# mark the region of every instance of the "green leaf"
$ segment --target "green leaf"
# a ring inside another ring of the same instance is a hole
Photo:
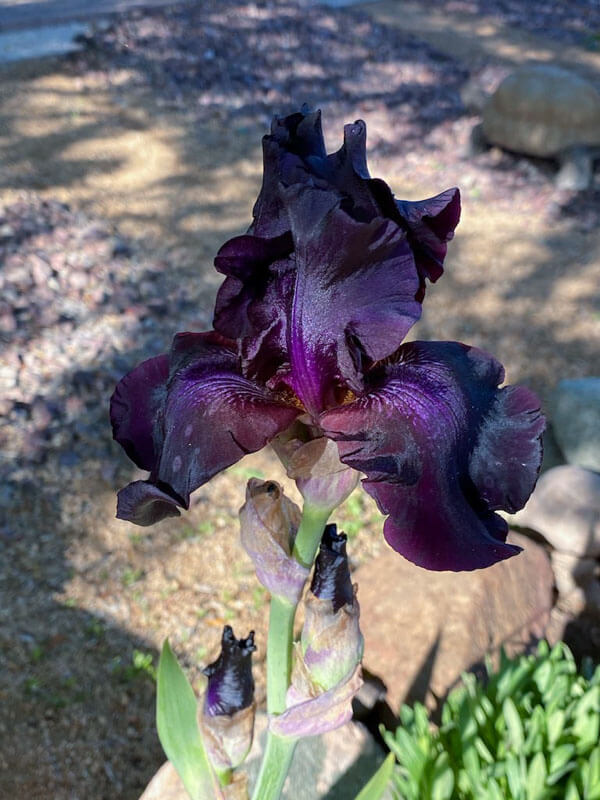
[[[157,702],[156,719],[159,738],[166,755],[175,768],[192,800],[222,800],[223,796],[207,756],[197,722],[197,701],[190,683],[178,663],[166,639],[160,657],[157,676]]]
[[[565,723],[566,717],[565,711],[559,708],[547,717],[546,723],[547,729],[548,741],[551,748],[555,746],[563,731]]]
[[[571,743],[566,743],[551,751],[550,755],[549,770],[551,775],[564,767],[575,754],[575,746]]]
[[[431,800],[451,800],[454,788],[454,775],[450,765],[448,755],[445,751],[439,754],[434,765],[431,795]]]
[[[565,795],[565,800],[581,800],[581,796],[578,791],[576,782],[573,776],[568,781],[566,788]]]
[[[543,753],[538,752],[533,758],[529,765],[526,784],[527,788],[527,800],[540,800],[544,796],[547,771],[545,759]]]
[[[394,750],[399,763],[406,767],[415,784],[419,785],[423,771],[427,759],[419,749],[415,742],[403,728],[399,728],[396,732],[396,746]]]
[[[598,746],[592,751],[588,762],[589,768],[584,788],[584,800],[600,800],[600,746]]]
[[[511,749],[518,752],[523,745],[524,739],[524,735],[522,723],[519,714],[515,705],[511,698],[507,697],[504,701],[502,706],[502,710],[506,724],[510,742]]]
[[[522,796],[524,788],[524,782],[522,777],[522,773],[520,761],[513,753],[508,753],[506,760],[506,775],[512,798],[519,800]]]
[[[356,797],[356,800],[380,800],[384,793],[392,777],[395,761],[394,753],[390,753],[377,770],[366,785],[363,788]]]

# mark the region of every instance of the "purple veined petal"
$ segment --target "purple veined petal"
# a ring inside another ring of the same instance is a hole
[[[185,333],[175,336],[171,356],[171,372],[163,416],[163,441],[159,465],[152,479],[168,487],[187,504],[190,493],[215,475],[247,454],[261,449],[276,435],[289,426],[300,412],[298,408],[283,403],[266,388],[242,377],[237,354],[223,338],[214,333]]]
[[[319,164],[326,164],[326,154],[322,131],[320,111],[310,112],[304,109],[302,111],[282,118],[276,116],[272,123],[270,135],[263,137],[263,183],[253,210],[253,221],[249,232],[262,237],[274,237],[289,231],[289,221],[280,194],[280,184],[289,185],[295,183],[314,183],[320,170]]]
[[[398,211],[409,227],[409,239],[415,252],[415,258],[421,279],[420,300],[424,295],[424,277],[435,283],[443,273],[443,264],[447,250],[447,243],[453,238],[455,229],[459,222],[461,210],[460,195],[458,188],[451,188],[436,196],[422,201],[404,201],[396,200]]]
[[[245,455],[260,449],[294,421],[301,410],[281,401],[266,388],[243,377],[234,343],[214,332],[204,333],[182,333],[175,337],[169,359],[169,375],[166,391],[158,417],[161,431],[153,437],[157,447],[149,481],[138,481],[123,489],[119,496],[119,517],[141,525],[148,525],[178,513],[177,506],[189,508],[189,494],[214,475],[237,461]]]
[[[469,475],[490,510],[503,509],[513,514],[525,505],[534,487],[541,460],[540,437],[545,427],[545,419],[539,412],[540,402],[535,394],[524,386],[509,386],[499,391],[469,461]]]
[[[214,318],[215,329],[224,335],[241,341],[242,371],[247,376],[265,384],[287,362],[286,343],[287,319],[294,287],[294,265],[290,257],[293,248],[292,235],[288,232],[274,239],[264,239],[250,235],[237,237],[227,242],[221,249],[215,260],[216,268],[227,276],[217,295]]]
[[[128,521],[144,527],[151,525],[163,519],[180,515],[178,506],[184,506],[183,499],[175,497],[165,489],[160,488],[149,481],[136,481],[129,484],[118,492],[117,513],[117,518]]]
[[[451,188],[434,197],[421,201],[410,201],[396,200],[387,184],[378,178],[369,180],[369,187],[382,215],[397,221],[406,232],[412,249],[420,279],[420,285],[417,300],[422,303],[425,293],[425,278],[435,283],[443,273],[443,265],[447,250],[447,244],[453,237],[455,229],[460,219],[461,208],[460,193],[457,188]]]
[[[161,355],[142,362],[119,382],[111,398],[110,405],[110,415],[114,438],[124,449],[131,460],[140,468],[151,471],[155,468],[161,443],[161,433],[159,421],[162,405],[164,401],[169,370],[169,360],[167,355]]]
[[[517,547],[505,543],[507,524],[492,510],[523,504],[534,487],[541,461],[541,435],[543,423],[536,396],[520,387],[497,388],[505,376],[501,365],[486,353],[455,342],[414,342],[401,346],[393,362],[372,371],[370,392],[350,404],[322,415],[323,430],[338,442],[341,460],[367,475],[363,485],[388,517],[383,528],[389,545],[419,566],[437,570],[469,570],[487,566],[518,553]]]
[[[359,663],[348,678],[333,688],[315,697],[307,698],[300,694],[291,686],[287,694],[287,710],[280,715],[271,717],[269,723],[269,731],[282,737],[297,738],[322,734],[342,726],[352,718],[352,700],[362,685],[361,668]]]
[[[421,313],[421,306],[414,298],[418,288],[418,277],[411,251],[403,231],[393,222],[378,217],[368,223],[355,220],[343,210],[334,192],[298,186],[284,190],[295,246],[296,280],[287,332],[292,388],[310,413],[317,414],[323,409],[337,404],[341,388],[349,386],[356,391],[362,390],[362,366],[356,356],[357,350],[373,361],[382,359],[394,352]]]

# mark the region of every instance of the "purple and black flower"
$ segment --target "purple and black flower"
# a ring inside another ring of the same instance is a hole
[[[227,625],[223,629],[221,651],[216,661],[204,668],[203,673],[208,677],[208,685],[204,702],[204,713],[209,716],[232,715],[250,706],[254,698],[254,682],[252,674],[252,654],[256,649],[253,630],[245,639],[236,639],[231,626]]]
[[[370,178],[366,164],[366,128],[362,121],[345,127],[343,147],[327,156],[318,113],[299,113],[274,121],[271,134],[264,138],[264,179],[248,232],[225,243],[215,259],[216,268],[226,276],[217,296],[213,332],[177,334],[170,353],[143,362],[120,382],[112,398],[111,413],[114,435],[137,465],[150,472],[149,480],[133,482],[119,493],[118,517],[146,526],[188,507],[191,492],[244,455],[260,449],[298,420],[337,443],[341,462],[366,475],[363,485],[388,517],[383,530],[390,545],[416,564],[432,569],[474,570],[515,554],[518,548],[505,542],[507,525],[494,511],[522,508],[535,484],[541,460],[541,435],[544,425],[536,396],[523,387],[501,387],[504,368],[489,354],[456,342],[401,342],[419,318],[427,284],[440,278],[447,245],[460,216],[459,190],[452,189],[422,202],[396,201],[384,181]]]
[[[312,580],[310,590],[318,599],[331,601],[334,613],[338,611],[342,606],[353,602],[354,593],[351,580],[346,549],[347,538],[345,534],[338,534],[336,524],[330,524],[325,527],[315,565],[315,569]]]

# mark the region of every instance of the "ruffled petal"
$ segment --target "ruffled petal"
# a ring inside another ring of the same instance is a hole
[[[235,344],[215,333],[182,333],[175,337],[169,359],[170,373],[162,404],[156,415],[160,422],[160,434],[154,439],[161,444],[148,482],[138,482],[126,488],[120,495],[120,517],[144,525],[173,514],[176,504],[188,509],[190,494],[214,475],[249,453],[260,449],[294,421],[300,410],[282,402],[266,388],[242,377]]]
[[[451,188],[436,196],[422,201],[396,201],[398,211],[408,227],[409,239],[415,255],[415,259],[421,282],[418,299],[422,300],[425,293],[425,277],[435,283],[443,273],[443,265],[447,250],[447,243],[453,238],[455,229],[459,222],[461,210],[460,195],[458,188]]]
[[[421,305],[414,299],[419,284],[413,257],[404,232],[393,222],[377,217],[368,223],[357,221],[344,211],[334,193],[317,189],[294,186],[284,192],[294,240],[297,273],[288,328],[288,341],[292,388],[312,414],[337,404],[347,385],[355,391],[362,391],[362,374],[365,359],[372,361],[382,359],[394,352],[421,313]]]
[[[382,512],[389,515],[383,530],[390,546],[421,567],[438,570],[468,570],[487,566],[517,553],[519,548],[505,543],[507,524],[492,511],[501,508],[513,510],[523,504],[533,489],[541,462],[541,435],[544,425],[536,395],[520,387],[498,388],[504,377],[503,367],[488,354],[455,342],[412,342],[401,347],[392,361],[371,371],[369,392],[352,403],[321,415],[323,430],[338,442],[341,460],[367,475],[364,486],[376,500]]]
[[[142,362],[119,382],[111,398],[110,405],[110,415],[114,438],[124,449],[131,460],[140,468],[151,471],[155,468],[161,443],[162,434],[159,421],[161,407],[164,401],[169,370],[169,360],[167,355],[161,355]]]
[[[344,127],[344,143],[338,151],[327,156],[322,133],[320,113],[305,110],[273,121],[271,133],[263,139],[264,163],[263,183],[248,233],[225,244],[216,258],[216,267],[227,276],[218,296],[214,325],[222,334],[239,340],[243,374],[271,386],[286,382],[313,415],[336,404],[348,391],[362,392],[362,373],[374,362],[393,354],[419,316],[427,278],[434,281],[440,276],[447,245],[460,216],[460,199],[456,188],[421,202],[396,201],[385,181],[369,177],[366,154],[366,125],[361,119]]]

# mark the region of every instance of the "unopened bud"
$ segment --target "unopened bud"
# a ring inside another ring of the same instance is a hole
[[[270,720],[271,729],[280,735],[298,737],[323,733],[340,726],[350,719],[352,714],[352,699],[362,684],[360,664],[363,651],[363,639],[359,626],[359,607],[356,597],[356,589],[351,583],[346,552],[346,535],[337,533],[336,525],[328,525],[323,535],[311,587],[305,598],[305,619],[300,641],[296,645],[292,681],[286,697],[287,709],[283,714]]]
[[[315,563],[315,571],[311,587],[305,598],[305,618],[294,675],[297,684],[305,682],[307,677],[315,690],[327,691],[347,678],[361,660],[364,643],[359,624],[359,606],[356,596],[356,592],[351,583],[346,550],[346,535],[337,533],[335,525],[328,525],[323,535],[320,550]]]
[[[252,674],[251,655],[256,649],[253,630],[245,639],[236,639],[231,627],[227,625],[223,629],[221,653],[216,661],[206,667],[203,671],[208,678],[208,684],[203,703],[199,710],[198,719],[209,757],[217,772],[235,768],[244,760],[252,744],[254,720],[256,705],[254,701],[254,682]]]
[[[305,501],[312,506],[332,510],[338,507],[352,492],[358,483],[359,475],[356,471],[346,466],[340,462],[337,445],[332,440],[318,434],[315,429],[301,422],[297,422],[272,442],[273,447],[286,469],[288,477],[294,479]]]
[[[259,581],[273,594],[284,598],[294,605],[298,602],[310,570],[298,563],[291,555],[301,516],[300,509],[285,496],[280,485],[273,481],[263,481],[253,478],[248,481],[246,493],[246,502],[240,510],[241,540],[243,547],[253,560]]]

